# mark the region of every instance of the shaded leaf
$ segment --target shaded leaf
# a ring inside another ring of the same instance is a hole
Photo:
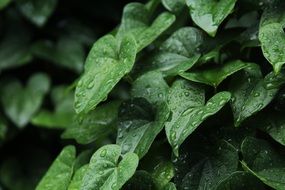
[[[135,59],[137,47],[135,42],[132,36],[124,36],[121,42],[117,39],[110,35],[106,35],[97,41],[93,46],[87,58],[85,65],[85,71],[78,83],[76,88],[75,95],[75,109],[77,113],[85,112],[86,113],[96,107],[108,94],[112,89],[120,80],[120,79],[132,69]]]
[[[173,178],[174,174],[174,167],[172,163],[170,162],[160,162],[154,169],[152,173],[152,175],[155,185],[156,185],[156,189],[161,190],[167,189],[167,187],[168,185],[170,189],[173,188],[172,185],[169,185],[170,180]]]
[[[84,177],[83,176],[83,180],[80,190],[91,190],[95,189],[108,190],[112,189],[115,190],[119,190],[126,182],[126,181],[130,179],[135,172],[138,165],[138,160],[139,160],[137,155],[133,153],[128,153],[123,156],[121,155],[121,148],[117,145],[105,145],[96,151],[92,157],[90,161],[89,166]],[[122,156],[121,162],[118,159]]]

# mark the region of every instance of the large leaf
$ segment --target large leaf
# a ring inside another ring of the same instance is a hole
[[[172,147],[175,155],[178,156],[178,151],[179,147],[188,136],[205,120],[210,116],[217,112],[229,101],[231,96],[229,92],[220,92],[215,95],[205,103],[205,95],[204,90],[195,85],[188,82],[184,80],[176,80],[173,84],[170,90],[169,95],[168,103],[172,114],[171,120],[165,124],[166,133],[168,140]]]
[[[242,171],[239,171],[232,173],[230,176],[220,183],[219,184],[216,190],[242,190],[240,189],[247,190],[251,190],[256,189],[261,190],[265,190],[264,186],[256,177],[251,174],[247,172]]]
[[[222,0],[218,1],[214,0],[186,0],[187,5],[189,6],[190,12],[191,17],[194,22],[211,36],[215,36],[216,33],[219,26],[226,17],[232,12],[234,7],[237,0]]]
[[[254,137],[247,137],[244,141],[241,147],[243,158],[243,167],[257,177],[266,184],[275,189],[281,190],[285,190],[285,167],[284,154],[280,154],[275,151],[266,141],[253,138]]]
[[[54,104],[55,108],[53,112],[46,110],[42,110],[32,118],[31,123],[35,125],[40,127],[53,128],[65,128],[70,126],[73,122],[75,113],[73,109],[74,95],[64,86],[56,86],[52,91],[51,95],[53,104]]]
[[[94,110],[90,112],[82,118],[77,119],[80,121],[76,122],[76,120],[70,127],[66,128],[65,132],[62,134],[62,138],[69,139],[75,139],[78,143],[82,144],[86,144],[90,143],[107,134],[114,130],[114,126],[115,126],[117,120],[117,116],[118,112],[119,102],[109,102],[109,103],[102,105],[99,106]]]
[[[264,11],[260,22],[259,33],[259,39],[261,43],[262,50],[265,57],[272,65],[276,73],[279,73],[283,64],[285,63],[285,34],[283,30],[285,26],[285,15],[284,11],[285,5],[284,1],[276,0],[275,3],[271,3],[270,8],[268,8]]]
[[[75,147],[71,146],[66,146],[61,152],[55,160],[47,172],[41,180],[36,188],[36,190],[62,190],[67,189],[73,174],[73,165],[75,160],[76,152]]]
[[[92,157],[90,161],[89,166],[83,179],[82,184],[80,190],[91,190],[95,189],[106,190],[118,190],[125,184],[127,180],[131,178],[135,171],[138,165],[139,160],[137,155],[133,153],[128,153],[123,156],[121,154],[121,150],[120,146],[116,145],[105,145],[96,151]]]
[[[119,122],[119,126],[117,138],[117,142],[122,148],[122,153],[130,152],[134,152],[141,158],[147,153],[149,149],[155,138],[158,134],[163,128],[165,123],[169,116],[169,110],[166,104],[161,104],[157,107],[156,114],[153,109],[151,104],[142,98],[136,98],[122,105],[119,115],[120,120]],[[152,113],[155,113],[155,118],[151,118],[153,117]]]
[[[72,70],[76,72],[81,72],[83,68],[84,58],[85,60],[85,54],[83,45],[79,42],[73,38],[67,37],[61,37],[57,42],[56,44],[50,41],[44,41],[44,40],[36,42],[32,47],[32,51],[34,55],[38,57],[54,63]]]
[[[85,71],[78,83],[76,88],[75,95],[75,109],[77,113],[84,112],[86,113],[96,107],[98,103],[105,99],[108,94],[112,89],[120,80],[120,79],[132,69],[135,59],[137,48],[135,41],[131,35],[127,35],[120,41],[111,35],[106,35],[97,41],[93,46],[87,58],[85,65]]]
[[[81,186],[83,178],[88,168],[88,164],[87,164],[83,166],[77,170],[73,176],[71,181],[69,185],[67,190],[79,190]]]
[[[20,10],[23,14],[25,16],[32,22],[36,25],[39,26],[43,26],[46,22],[53,12],[56,6],[57,2],[57,0],[46,0],[42,1],[36,0],[16,0],[18,6]]]
[[[125,6],[123,13],[122,21],[118,31],[117,36],[132,35],[135,37],[137,44],[137,51],[141,50],[150,44],[164,32],[175,20],[175,16],[167,12],[161,13],[150,25],[150,20],[152,15],[150,10],[148,10],[146,6],[140,3],[130,3]]]
[[[175,32],[164,42],[160,46],[159,51],[154,54],[150,59],[146,61],[146,64],[144,64],[142,69],[153,70],[159,70],[165,75],[176,75],[180,72],[185,71],[189,69],[197,62],[201,55],[200,47],[203,43],[205,39],[205,35],[203,34],[201,30],[191,27],[186,27],[180,29]]]
[[[241,72],[234,76],[230,85],[230,89],[232,96],[231,105],[234,117],[235,126],[239,126],[244,120],[257,112],[261,110],[269,104],[274,97],[278,90],[281,84],[285,82],[285,74],[276,75],[272,72],[265,76],[263,80],[261,72],[258,66],[253,64],[249,67],[244,69],[244,72]]]
[[[49,89],[50,83],[48,76],[45,74],[39,73],[32,76],[29,80],[27,84],[26,88],[23,88],[20,82],[16,80],[11,81],[6,83],[4,87],[0,90],[2,91],[1,96],[1,100],[3,107],[4,105],[4,110],[7,116],[20,128],[25,126],[29,122],[31,118],[41,106],[44,96]]]
[[[193,145],[197,146],[190,150],[190,168],[184,168],[190,170],[184,177],[181,184],[181,189],[189,188],[195,190],[205,189],[210,190],[215,190],[220,182],[224,180],[231,175],[231,173],[236,171],[238,167],[238,154],[237,150],[228,143],[224,141],[219,141],[213,144],[209,144]]]
[[[221,82],[229,76],[238,71],[245,68],[245,67],[249,66],[250,63],[246,63],[239,60],[235,60],[237,61],[232,61],[222,65],[221,66],[212,68],[207,70],[201,70],[193,71],[185,73],[182,73],[179,75],[188,80],[205,84],[210,85],[216,88]]]

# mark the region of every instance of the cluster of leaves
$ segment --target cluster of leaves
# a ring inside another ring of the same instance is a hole
[[[285,62],[285,2],[281,0],[150,0],[146,2],[130,2],[122,9],[115,9],[123,14],[121,20],[113,30],[95,40],[101,34],[93,28],[78,21],[54,18],[50,16],[60,11],[60,4],[55,0],[38,1],[32,0],[0,0],[0,7],[5,23],[5,32],[1,33],[0,52],[1,91],[0,144],[2,152],[6,154],[0,161],[0,189],[19,190],[33,189],[40,190],[174,190],[199,189],[216,190],[239,189],[270,189],[285,190],[285,72],[282,66]],[[40,145],[23,150],[21,154],[10,155],[7,150],[12,143],[21,143],[21,135],[39,140],[29,140],[32,145],[39,141]],[[62,149],[51,164],[50,155],[55,147]],[[32,67],[40,67],[26,75],[21,73]],[[38,66],[39,61],[49,65],[43,68]],[[96,10],[90,2],[83,5]],[[85,61],[85,49],[90,50]],[[60,77],[56,78],[58,73],[53,74],[55,70],[60,73]],[[22,84],[21,80],[27,80],[26,85]],[[10,77],[16,74],[21,77]],[[50,72],[50,64],[54,64]]]

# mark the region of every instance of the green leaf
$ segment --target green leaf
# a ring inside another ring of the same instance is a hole
[[[5,8],[11,1],[12,0],[0,0],[0,10]]]
[[[156,71],[152,71],[146,73],[138,78],[136,80],[133,84],[133,87],[131,91],[133,97],[141,97],[147,99],[150,103],[155,104],[159,104],[163,102],[167,99],[168,91],[169,87],[165,81],[161,72]]]
[[[80,190],[91,190],[95,189],[108,190],[112,189],[113,190],[119,190],[126,182],[126,181],[130,179],[135,172],[138,165],[139,160],[137,155],[133,153],[128,153],[123,156],[121,154],[121,150],[120,146],[116,145],[105,145],[96,151],[92,157],[90,161],[89,166],[83,179],[83,181]],[[121,161],[118,160],[122,157]]]
[[[83,178],[85,174],[88,169],[88,164],[87,164],[83,166],[76,171],[69,185],[67,190],[79,190],[81,186],[83,179]]]
[[[110,102],[106,104],[98,106],[96,109],[90,112],[82,118],[81,119],[80,117],[78,122],[75,121],[70,127],[66,128],[65,132],[62,134],[62,138],[67,139],[75,139],[78,143],[83,144],[88,144],[109,133],[114,129],[117,119],[117,118],[119,103],[119,102],[114,101],[116,102]]]
[[[28,123],[32,117],[37,111],[40,107],[42,103],[44,96],[49,91],[50,81],[47,75],[42,73],[37,73],[28,80],[26,88],[23,88],[20,82],[16,80],[11,81],[6,83],[2,89],[1,97],[1,101],[5,112],[8,117],[20,128],[21,128],[28,124]]]
[[[186,0],[186,4],[187,4],[190,10],[190,14],[194,22],[211,36],[215,36],[216,33],[219,26],[228,15],[233,11],[235,4],[237,0],[222,0],[218,1],[212,0]]]
[[[170,162],[161,162],[155,167],[153,172],[152,173],[152,177],[156,186],[156,189],[160,190],[164,190],[168,185],[170,180],[173,178],[174,174],[174,167],[172,163]]]
[[[153,70],[160,70],[164,75],[169,76],[176,75],[181,72],[183,72],[189,69],[197,62],[201,55],[200,47],[203,43],[205,39],[205,35],[199,30],[195,28],[191,27],[185,27],[180,29],[175,32],[164,42],[160,46],[159,51],[154,54],[154,55],[150,57],[150,60],[147,60],[142,69]]]
[[[285,81],[285,74],[276,75],[272,72],[265,76],[263,80],[261,72],[258,66],[253,64],[249,67],[244,69],[244,72],[241,72],[234,76],[230,85],[230,91],[232,95],[231,105],[234,117],[235,126],[238,126],[247,118],[266,107],[272,100],[277,92],[279,88]]]
[[[175,0],[177,1],[169,0],[162,0],[162,3],[165,8],[170,11],[176,13],[180,13],[183,9],[185,6],[186,5],[184,0]]]
[[[53,89],[51,95],[52,101],[55,107],[55,108],[53,112],[46,110],[42,110],[32,118],[31,123],[39,127],[53,128],[57,128],[62,129],[69,127],[73,122],[75,113],[73,109],[74,95],[69,91],[68,90],[66,86],[58,86]]]
[[[256,189],[261,190],[265,190],[264,186],[256,177],[251,174],[247,172],[242,171],[239,171],[232,173],[229,177],[224,180],[225,181],[220,182],[216,190],[242,190],[240,189],[247,190],[251,190]]]
[[[61,152],[55,160],[47,172],[41,180],[36,188],[36,190],[60,190],[67,189],[73,174],[73,163],[74,165],[76,151],[74,146],[66,146]]]
[[[111,35],[106,35],[97,41],[93,46],[87,58],[85,65],[85,71],[78,83],[76,88],[75,95],[75,109],[77,113],[85,112],[86,113],[96,107],[101,101],[105,99],[108,94],[112,89],[120,80],[121,78],[131,70],[135,61],[136,52],[137,48],[136,43],[132,36],[126,36],[120,41]]]
[[[262,182],[275,189],[281,190],[285,190],[285,179],[284,181],[285,173],[285,166],[284,155],[276,152],[266,141],[253,138],[254,137],[247,137],[242,144],[241,149],[243,156],[243,160],[242,164],[245,169],[250,172],[261,180]]]
[[[156,114],[154,111],[151,104],[142,98],[138,98],[124,104],[123,105],[119,113],[119,118],[120,118],[117,138],[117,142],[122,148],[122,153],[130,152],[134,152],[141,158],[147,153],[149,149],[155,138],[163,128],[165,123],[169,116],[169,110],[166,104],[160,104],[157,108]],[[152,118],[152,113],[155,113],[155,118]]]
[[[219,84],[229,76],[238,71],[247,67],[251,63],[246,63],[239,60],[235,60],[222,65],[218,67],[214,67],[207,70],[201,70],[193,71],[185,73],[182,73],[179,75],[186,79],[192,81],[205,84],[210,85],[216,88]]]
[[[174,183],[170,182],[162,189],[165,190],[176,190],[176,187]]]
[[[137,170],[130,180],[126,183],[122,189],[127,190],[151,190],[155,189],[155,186],[151,174],[146,171],[142,170]]]
[[[262,50],[265,57],[270,63],[273,66],[275,73],[279,73],[283,64],[285,63],[285,34],[283,30],[285,26],[285,12],[284,14],[285,3],[277,0],[272,3],[271,6],[264,11],[260,22],[259,33],[259,39],[261,43]]]
[[[31,22],[40,27],[44,25],[53,12],[56,6],[57,2],[57,0],[46,0],[42,1],[36,0],[16,0],[16,2],[20,10],[24,16],[28,18]]]
[[[174,154],[178,157],[178,151],[179,147],[188,136],[205,120],[210,116],[216,114],[230,99],[232,95],[228,92],[220,92],[215,95],[205,103],[205,95],[204,90],[199,87],[184,80],[178,80],[173,83],[169,93],[169,97],[168,101],[169,107],[172,113],[172,117],[170,121],[165,124],[166,135],[169,142],[173,149]]]
[[[197,147],[190,151],[191,153],[191,158],[189,172],[185,176],[182,181],[181,185],[181,189],[189,188],[194,190],[199,189],[215,190],[220,182],[230,176],[232,172],[236,171],[238,167],[238,154],[237,150],[228,143],[224,141],[218,141],[217,143],[205,145],[206,144],[196,145]]]
[[[54,63],[64,67],[72,70],[78,73],[82,71],[85,57],[84,47],[81,43],[74,39],[69,37],[62,37],[56,42],[58,43],[52,43],[54,42],[44,40],[34,43],[32,47],[32,52],[35,56],[40,58]]]
[[[163,33],[166,29],[170,27],[175,20],[175,16],[167,12],[161,13],[150,25],[151,12],[146,6],[140,3],[130,3],[125,6],[123,13],[122,21],[117,34],[118,37],[121,37],[125,35],[132,35],[135,37],[137,44],[137,50],[138,52],[150,44]]]

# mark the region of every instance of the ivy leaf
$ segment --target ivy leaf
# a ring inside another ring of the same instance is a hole
[[[256,177],[251,174],[247,172],[242,171],[239,171],[232,173],[230,176],[220,183],[216,189],[217,190],[229,190],[227,189],[234,190],[241,190],[239,189],[248,190],[256,189],[261,190],[265,190],[264,186]]]
[[[284,156],[276,152],[266,141],[257,139],[252,137],[247,137],[242,144],[241,149],[243,155],[243,159],[242,164],[245,169],[250,172],[261,180],[262,182],[275,189],[281,190],[285,190],[285,179],[284,181],[285,173],[285,167]]]
[[[117,120],[117,116],[118,112],[119,102],[113,101],[115,102],[110,102],[106,104],[98,106],[96,109],[90,112],[82,118],[77,119],[80,121],[76,122],[76,120],[71,127],[66,128],[66,129],[62,135],[62,138],[67,139],[74,139],[80,144],[86,144],[90,143],[107,134],[114,130],[115,125]]]
[[[32,47],[32,52],[35,56],[59,65],[72,70],[78,73],[82,71],[85,57],[85,54],[83,45],[76,40],[72,38],[68,37],[60,37],[56,44],[50,41],[44,40],[42,40],[34,43]]]
[[[133,153],[128,153],[122,156],[121,153],[121,147],[117,145],[105,145],[96,151],[92,157],[90,161],[89,166],[84,177],[83,176],[83,180],[80,190],[94,190],[92,189],[110,190],[108,189],[118,190],[125,184],[127,180],[131,178],[135,171],[138,165],[139,160],[137,155]],[[120,163],[119,160],[121,155],[122,157]]]
[[[57,0],[47,0],[43,1],[33,0],[16,0],[18,6],[23,15],[28,18],[31,22],[40,27],[44,25],[53,12],[56,6],[57,2]]]
[[[184,80],[176,80],[170,89],[168,102],[169,106],[172,113],[172,117],[170,121],[165,124],[166,135],[169,142],[173,149],[174,154],[178,157],[178,148],[189,135],[205,120],[210,116],[216,113],[229,101],[231,96],[229,92],[220,92],[215,95],[205,103],[205,94],[204,90]]]
[[[61,152],[55,160],[45,175],[41,180],[36,188],[36,190],[60,190],[67,189],[73,174],[73,163],[74,165],[76,151],[74,146],[66,146]]]
[[[155,114],[155,118],[151,118],[150,114],[154,112],[152,106],[149,102],[142,98],[137,98],[125,103],[121,108],[119,114],[120,119],[118,129],[117,142],[122,148],[122,153],[130,152],[134,152],[141,158],[147,153],[149,149],[155,138],[163,128],[165,123],[169,116],[169,110],[166,104],[160,104],[157,108],[157,110]]]
[[[186,0],[186,4],[187,4],[190,10],[190,14],[194,22],[211,36],[215,36],[216,33],[219,26],[228,15],[233,11],[235,4],[237,0],[222,0],[218,1],[212,0]]]
[[[32,118],[31,123],[36,126],[40,127],[53,128],[60,128],[58,129],[64,128],[62,129],[69,127],[73,122],[75,113],[73,109],[74,95],[68,91],[67,87],[65,86],[58,86],[53,89],[51,95],[52,101],[55,108],[54,112],[53,112],[46,110],[42,110]]]
[[[42,73],[39,73],[34,75],[28,80],[26,88],[23,88],[20,82],[16,80],[11,81],[5,84],[1,91],[2,91],[1,98],[2,104],[5,112],[8,117],[20,128],[24,127],[30,120],[33,115],[37,112],[41,105],[45,94],[49,91],[50,81],[47,75]]]
[[[170,11],[176,13],[180,13],[183,9],[185,6],[185,1],[183,0],[175,0],[177,1],[169,0],[162,0],[162,3],[165,8]]]
[[[79,190],[81,186],[83,178],[88,168],[88,164],[87,164],[83,166],[76,171],[69,185],[67,190]]]
[[[281,1],[275,1],[271,6],[264,11],[260,22],[259,33],[259,39],[261,43],[262,50],[265,57],[270,63],[273,66],[275,73],[279,73],[283,64],[285,63],[285,34],[283,30],[285,26],[285,12],[284,14],[285,3]]]
[[[188,173],[184,177],[181,184],[181,189],[189,188],[190,189],[196,190],[200,189],[215,190],[219,183],[231,175],[231,173],[236,171],[238,167],[238,154],[237,150],[228,143],[224,141],[219,141],[214,144],[209,144],[205,146],[205,144],[197,145],[191,151],[191,156],[190,161],[191,165]]]
[[[111,35],[106,35],[97,41],[93,46],[87,58],[85,65],[85,71],[78,83],[76,88],[75,95],[75,109],[77,113],[85,112],[86,113],[96,107],[101,101],[105,99],[108,94],[112,89],[120,80],[121,78],[131,70],[135,61],[136,52],[137,48],[135,41],[131,35],[127,35],[120,41]]]
[[[146,61],[146,64],[142,66],[142,69],[153,70],[160,70],[164,75],[168,76],[172,76],[176,75],[180,72],[183,72],[189,69],[197,62],[201,55],[200,51],[200,47],[205,39],[205,35],[199,30],[195,28],[191,27],[186,27],[180,29],[175,32],[164,42],[160,46],[159,51],[154,54],[150,59]]]
[[[263,80],[261,72],[258,66],[253,64],[249,67],[244,69],[244,72],[241,72],[234,76],[230,85],[230,91],[232,95],[231,105],[234,117],[235,126],[239,126],[244,120],[257,112],[261,110],[269,104],[275,95],[278,91],[280,86],[285,82],[284,74],[276,75],[272,72],[265,76]]]
[[[137,44],[137,50],[138,52],[150,44],[163,33],[166,29],[170,27],[175,20],[175,16],[167,12],[161,13],[150,25],[150,20],[152,15],[150,10],[148,10],[146,6],[140,3],[130,3],[125,6],[123,13],[122,21],[118,31],[117,36],[120,37],[126,35],[132,35],[135,37]]]
[[[156,189],[161,190],[167,189],[167,186],[171,187],[173,185],[168,185],[170,180],[173,178],[174,174],[174,167],[172,163],[171,162],[167,162],[163,161],[165,162],[161,162],[155,167],[153,173],[152,171],[152,175],[155,185],[156,185]]]
[[[184,73],[182,73],[179,75],[186,79],[192,81],[205,84],[210,85],[216,88],[221,82],[229,76],[238,71],[243,69],[247,67],[250,63],[246,63],[239,60],[235,60],[222,65],[223,66],[218,67],[214,67],[210,69],[206,70],[201,70]]]

